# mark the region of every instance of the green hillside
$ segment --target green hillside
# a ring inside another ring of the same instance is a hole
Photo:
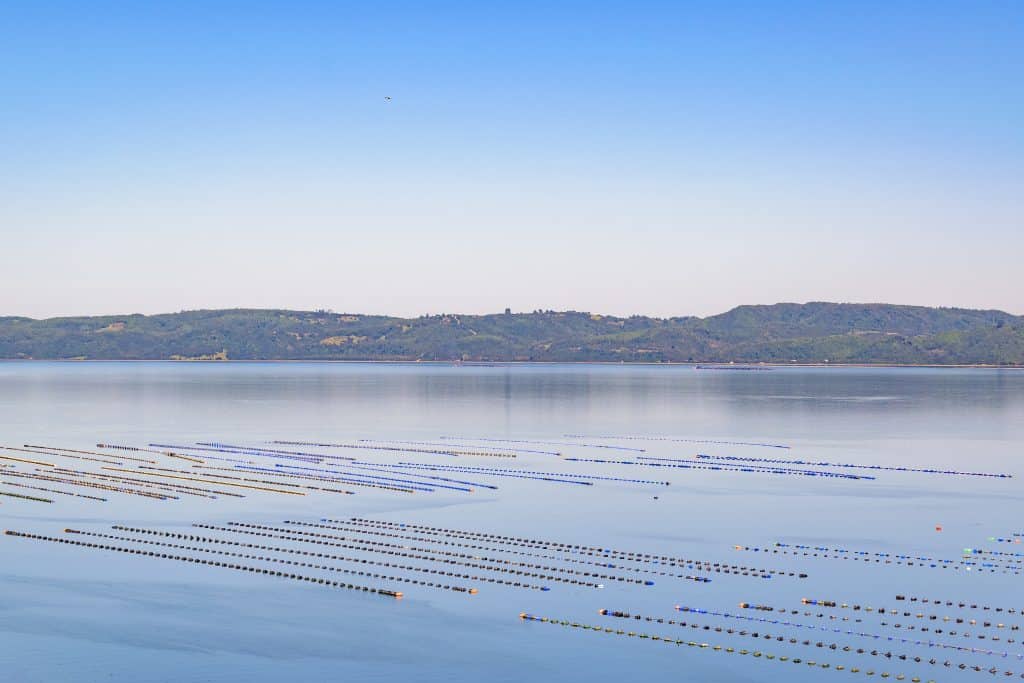
[[[299,359],[340,360],[698,362],[965,364],[1024,365],[1024,318],[997,311],[868,304],[807,303],[739,307],[717,316],[660,319],[638,316],[623,318],[579,312],[539,311],[525,314],[441,315],[407,318],[326,312],[240,309],[191,311],[171,314],[57,318],[41,320],[18,317],[0,318],[0,357],[8,359]]]

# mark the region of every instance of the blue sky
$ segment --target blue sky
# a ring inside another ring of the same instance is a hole
[[[205,307],[281,307],[406,314],[571,308],[621,314],[710,314],[743,303],[825,300],[996,307],[1024,314],[1020,258],[1024,245],[1024,3],[777,2],[491,3],[187,2],[169,3],[6,3],[0,7],[0,220],[5,238],[0,265],[0,313],[35,316],[166,311]]]

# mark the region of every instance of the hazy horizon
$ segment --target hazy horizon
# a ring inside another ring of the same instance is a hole
[[[333,3],[211,5],[186,1],[167,6],[49,3],[5,7],[0,24],[0,80],[6,99],[0,114],[0,222],[7,236],[0,264],[0,312],[35,317],[238,307],[363,311],[410,316],[428,312],[575,309],[622,315],[711,315],[739,305],[811,300],[880,302],[1021,311],[1019,254],[1024,252],[1024,85],[1024,5],[989,3],[925,5],[666,3],[479,6],[465,2],[339,6]]]

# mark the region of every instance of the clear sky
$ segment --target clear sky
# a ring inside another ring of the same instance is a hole
[[[599,2],[189,2],[38,2],[0,3],[0,315],[48,316],[232,307],[280,307],[403,314],[573,308],[614,314],[707,315],[744,303],[817,300],[866,301],[997,308],[1024,314],[1024,2]]]

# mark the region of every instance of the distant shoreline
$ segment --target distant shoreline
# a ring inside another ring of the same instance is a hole
[[[132,364],[149,363],[184,364],[329,364],[420,365],[483,367],[512,366],[552,366],[561,365],[594,366],[689,367],[695,370],[718,371],[768,370],[786,368],[854,368],[903,369],[907,368],[1024,370],[1023,365],[969,364],[905,364],[883,363],[750,363],[678,362],[674,361],[654,362],[629,361],[485,361],[423,360],[395,360],[373,359],[364,360],[344,359],[226,359],[222,360],[206,359],[44,359],[0,358],[0,363],[63,363],[72,364],[95,363],[127,363]]]

